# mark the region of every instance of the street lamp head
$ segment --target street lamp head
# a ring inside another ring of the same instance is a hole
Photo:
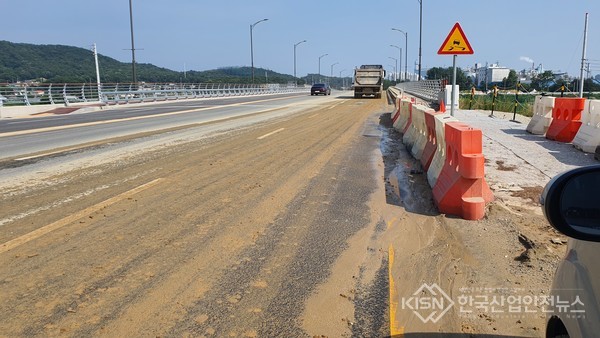
[[[264,19],[260,20],[251,25],[253,27],[259,23],[270,20],[268,19]]]
[[[408,33],[400,29],[395,28],[391,28],[391,30],[400,32],[406,36],[407,34]]]
[[[303,41],[298,42],[294,44],[294,46],[298,46],[300,44],[307,42],[307,40],[303,40]]]

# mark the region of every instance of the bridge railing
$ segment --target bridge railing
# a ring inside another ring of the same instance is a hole
[[[398,90],[402,91],[430,102],[437,102],[439,98],[439,94],[444,88],[442,80],[424,80],[420,81],[414,81],[399,83],[395,86]]]
[[[285,93],[308,92],[309,88],[303,86],[272,84],[189,84],[161,83],[115,84],[102,84],[85,83],[81,84],[0,84],[0,106],[24,106],[50,104],[63,104],[67,106],[76,103],[94,102],[108,104],[116,104],[140,102],[151,102],[173,100],[202,98]]]

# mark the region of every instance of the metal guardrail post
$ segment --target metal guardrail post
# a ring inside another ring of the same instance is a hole
[[[52,93],[52,84],[50,84],[48,88],[49,103],[51,104],[55,104],[54,99]]]
[[[63,88],[62,94],[63,98],[64,104],[68,106],[70,103],[67,96],[67,90],[66,92],[67,85],[65,84],[64,83]]]
[[[24,89],[24,101],[27,106],[30,106],[31,105],[28,98],[27,91],[27,87],[25,84]]]

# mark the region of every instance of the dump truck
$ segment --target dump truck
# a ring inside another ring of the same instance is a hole
[[[372,95],[376,98],[381,98],[383,90],[383,84],[385,76],[385,71],[382,65],[362,65],[358,68],[355,68],[353,85],[354,95],[355,98],[360,98],[364,95]]]

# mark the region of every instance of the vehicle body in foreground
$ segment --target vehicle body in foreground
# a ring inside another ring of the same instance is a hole
[[[314,84],[311,88],[311,95],[317,95],[321,94],[326,95],[330,95],[331,93],[331,89],[329,85],[321,83],[317,83],[319,84]]]
[[[597,336],[600,332],[600,264],[596,261],[600,250],[600,165],[575,169],[556,176],[547,184],[541,197],[541,202],[545,215],[552,226],[569,237],[567,252],[557,268],[550,295],[550,299],[553,303],[554,311],[549,313],[546,330],[546,337],[590,337]]]

